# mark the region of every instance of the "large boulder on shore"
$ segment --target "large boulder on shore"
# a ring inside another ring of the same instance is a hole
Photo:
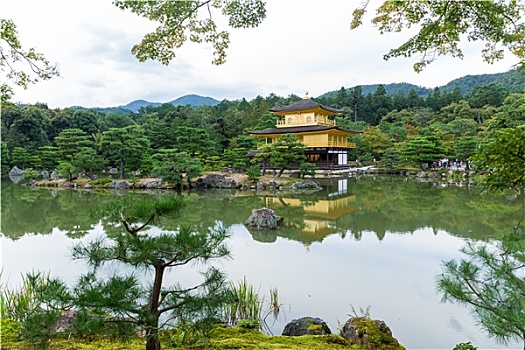
[[[202,178],[198,178],[196,181],[196,188],[226,188],[231,189],[237,186],[236,181],[231,178],[225,176],[221,174],[215,174],[209,174]]]
[[[128,189],[129,189],[129,184],[125,181],[112,181],[114,182],[110,183],[108,187],[111,189],[121,190]]]
[[[22,170],[17,167],[18,166],[13,166],[13,167],[9,172],[9,176],[14,176],[12,177],[18,176],[22,176]]]
[[[253,209],[251,214],[245,223],[245,225],[258,228],[259,229],[277,229],[282,222],[282,218],[277,216],[274,210],[264,207],[259,209]]]
[[[405,350],[405,348],[394,338],[390,329],[383,320],[374,320],[368,317],[350,317],[343,326],[340,331],[340,335],[351,343],[359,345],[367,349],[372,350],[380,349],[385,350]]]
[[[55,171],[52,171],[51,175],[50,173],[50,177],[52,181],[56,181],[62,179],[62,176]]]
[[[301,192],[302,191],[309,191],[313,192],[318,191],[323,189],[317,181],[311,180],[306,180],[301,182],[297,182],[292,185],[292,190]]]
[[[331,334],[331,331],[327,324],[320,318],[308,317],[304,317],[297,319],[293,320],[286,325],[283,331],[282,336],[299,336],[308,334],[311,335],[324,335]]]

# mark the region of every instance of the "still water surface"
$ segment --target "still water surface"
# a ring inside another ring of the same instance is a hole
[[[395,336],[407,349],[452,349],[456,343],[470,341],[480,349],[519,349],[519,344],[504,345],[493,343],[476,325],[468,310],[460,306],[440,302],[440,295],[435,292],[435,277],[441,273],[442,260],[461,258],[458,250],[468,241],[489,241],[518,222],[523,211],[519,199],[482,196],[475,190],[464,187],[448,187],[393,178],[323,179],[323,190],[312,194],[263,193],[232,191],[210,191],[182,193],[193,199],[180,223],[193,224],[204,229],[220,223],[230,231],[231,237],[228,242],[234,259],[218,262],[232,281],[240,281],[244,276],[265,295],[273,286],[278,289],[284,312],[272,327],[273,334],[280,334],[285,324],[293,319],[304,316],[320,317],[326,321],[333,332],[356,310],[370,308],[371,317],[386,321]],[[75,242],[91,240],[111,231],[88,214],[91,208],[118,195],[107,191],[32,190],[3,180],[1,196],[2,269],[2,282],[14,287],[19,285],[21,274],[32,270],[47,271],[72,283],[86,267],[70,260],[68,250]],[[269,207],[285,218],[283,227],[277,231],[258,231],[243,226],[252,209],[263,206]],[[188,283],[194,282],[198,277],[194,268],[178,270],[168,278]],[[173,230],[179,224],[171,223]]]

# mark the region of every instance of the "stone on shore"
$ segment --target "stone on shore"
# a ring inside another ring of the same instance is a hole
[[[9,172],[9,176],[22,176],[22,170],[17,167],[18,166],[13,166],[13,167]]]
[[[380,349],[387,350],[405,350],[405,348],[394,338],[390,329],[383,320],[374,320],[368,317],[350,317],[341,329],[340,335],[351,343],[358,345],[370,350]]]
[[[282,336],[299,336],[308,334],[311,335],[324,335],[331,334],[331,331],[327,324],[320,318],[308,317],[304,317],[297,319],[293,320],[286,325],[283,331]]]

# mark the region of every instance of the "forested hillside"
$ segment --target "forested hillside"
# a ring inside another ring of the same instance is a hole
[[[299,101],[302,97],[295,95],[284,97],[271,94],[266,97],[259,96],[249,101],[243,99],[231,101],[225,100],[215,105],[199,106],[176,106],[170,103],[154,106],[140,107],[137,112],[91,110],[71,108],[50,109],[43,103],[27,106],[5,105],[2,110],[2,174],[15,165],[21,169],[56,170],[65,177],[80,172],[88,174],[111,167],[118,168],[123,177],[132,172],[168,178],[171,182],[180,184],[183,177],[195,176],[205,170],[217,170],[225,166],[246,171],[252,164],[246,156],[248,151],[257,147],[255,140],[246,131],[273,128],[278,118],[270,113],[269,109]],[[342,109],[344,114],[335,118],[339,127],[351,130],[364,130],[363,134],[350,138],[358,146],[350,153],[350,159],[391,168],[408,165],[417,166],[429,161],[421,158],[419,150],[424,149],[435,158],[457,158],[465,160],[475,152],[477,145],[495,136],[498,130],[525,124],[525,91],[521,85],[524,77],[513,71],[505,75],[497,75],[498,80],[491,80],[484,76],[474,79],[467,77],[451,91],[441,91],[440,87],[423,97],[413,88],[406,93],[397,91],[390,95],[382,84],[366,95],[361,88],[345,89],[314,99],[325,105]],[[472,86],[477,81],[488,83]]]
[[[439,88],[443,91],[452,91],[456,88],[458,88],[465,94],[470,94],[476,86],[491,84],[499,85],[503,89],[510,92],[520,92],[525,91],[525,74],[524,74],[516,69],[512,69],[506,72],[495,74],[469,75],[453,80],[444,86]]]
[[[477,86],[491,84],[499,85],[503,89],[512,92],[519,92],[525,90],[525,75],[514,68],[506,72],[493,74],[469,75],[451,81],[445,85],[437,87],[442,92],[453,92],[455,88],[459,88],[463,95],[472,93],[473,89]],[[436,87],[423,87],[403,82],[401,83],[383,84],[384,88],[389,96],[393,96],[397,93],[407,95],[413,89],[419,96],[424,97],[431,93]],[[371,85],[361,85],[360,87],[363,95],[372,94],[380,84],[373,84]],[[319,96],[322,98],[334,98],[338,91],[331,91]],[[347,92],[352,91],[355,87],[350,88],[346,88]]]

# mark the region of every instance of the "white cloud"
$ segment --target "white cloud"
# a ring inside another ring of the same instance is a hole
[[[132,46],[140,41],[143,35],[154,29],[155,24],[126,11],[121,11],[106,0],[57,0],[44,2],[35,0],[8,0],[2,7],[2,17],[15,20],[24,47],[34,47],[51,61],[59,63],[62,77],[30,86],[28,90],[16,90],[14,100],[28,103],[45,102],[52,108],[79,105],[90,107],[105,107],[123,105],[139,98],[162,103],[192,93],[223,99],[253,98],[258,95],[267,96],[272,92],[282,96],[293,94],[301,95],[308,90],[312,97],[345,86],[405,82],[427,87],[443,85],[454,79],[467,75],[504,72],[518,61],[510,59],[491,66],[481,61],[479,45],[464,44],[466,58],[462,60],[442,57],[418,75],[411,68],[417,57],[384,61],[382,56],[408,38],[406,33],[382,35],[367,22],[357,30],[349,30],[352,10],[358,3],[344,0],[326,0],[322,2],[310,0],[267,0],[267,17],[260,27],[252,29],[231,30],[231,41],[226,64],[219,66],[211,65],[213,49],[205,44],[187,44],[177,52],[177,57],[168,67],[156,62],[140,63],[130,52]]]

